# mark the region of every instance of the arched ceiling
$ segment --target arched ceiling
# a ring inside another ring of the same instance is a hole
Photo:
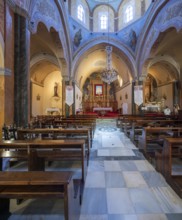
[[[160,35],[153,46],[151,52],[151,56],[150,60],[154,59],[156,57],[161,57],[161,60],[152,64],[148,69],[148,73],[155,77],[156,81],[160,84],[164,84],[171,81],[179,80],[179,71],[182,67],[182,58],[181,54],[182,48],[182,31],[178,32],[173,28],[169,29],[165,32],[161,33]],[[171,59],[173,59],[177,66],[175,66],[172,62],[171,64],[167,58],[165,62],[165,57],[171,57]],[[164,58],[162,61],[163,56]]]
[[[59,71],[59,68],[54,64],[46,60],[42,60],[44,61],[41,61],[35,64],[31,69],[31,79],[32,81],[43,85],[44,83],[44,81],[48,75],[55,71]]]
[[[104,45],[99,45],[92,48],[85,53],[78,62],[79,64],[77,67],[75,74],[75,79],[78,83],[82,78],[80,86],[82,88],[87,78],[93,73],[98,72],[98,73],[105,69],[107,65],[106,57],[107,57],[106,53],[105,48],[106,45],[102,44]],[[131,76],[130,71],[123,55],[120,51],[113,47],[112,60],[112,66],[118,73],[123,80],[124,83],[130,82],[132,77]]]
[[[43,85],[45,80],[48,75],[55,71],[60,71],[59,65],[56,57],[55,32],[54,30],[48,31],[44,24],[40,23],[39,23],[38,27],[37,32],[36,34],[31,35],[31,40],[30,55],[31,61],[35,60],[30,70],[30,76],[32,81]],[[56,62],[53,62],[52,59],[55,59]]]
[[[150,73],[156,80],[158,84],[158,85],[171,82],[177,80],[178,78],[178,74],[174,66],[168,63],[164,62],[160,62],[153,64],[149,69],[148,73]]]

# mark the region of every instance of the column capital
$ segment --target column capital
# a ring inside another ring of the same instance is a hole
[[[69,81],[70,81],[70,77],[67,75],[62,75],[62,81],[66,82]]]

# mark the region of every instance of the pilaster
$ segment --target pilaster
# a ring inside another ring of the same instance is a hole
[[[17,126],[25,126],[29,123],[30,117],[30,90],[29,63],[29,53],[30,37],[30,33],[28,29],[28,20],[22,16],[15,14],[15,53],[14,62],[15,60],[14,67],[14,81],[15,79],[14,88],[14,122],[15,122]]]

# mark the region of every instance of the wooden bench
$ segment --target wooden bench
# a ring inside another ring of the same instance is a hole
[[[135,120],[132,124],[132,126],[130,132],[130,138],[133,143],[137,145],[138,143],[138,139],[142,134],[142,129],[145,127],[168,127],[166,126],[177,127],[175,126],[180,127],[182,125],[182,121],[180,120],[158,119],[138,119],[140,120]]]
[[[58,121],[59,120],[54,121],[53,127],[56,128],[62,127],[65,128],[83,128],[87,127],[85,128],[90,128],[91,132],[91,138],[92,140],[95,132],[96,126],[96,121],[94,120],[89,121],[87,120],[77,119],[79,120],[73,119],[63,119]]]
[[[14,198],[17,199],[21,199],[44,198],[48,199],[53,198],[60,198],[64,200],[64,216],[65,220],[79,220],[80,210],[80,183],[72,178],[74,173],[70,172],[43,172],[39,171],[21,172],[17,171],[17,172],[13,171],[13,172],[7,171],[9,172],[0,172],[0,216],[6,218],[4,217],[12,215],[9,211],[10,209],[10,199]]]
[[[40,128],[30,129],[26,128],[28,129],[19,129],[17,130],[17,134],[18,140],[35,139],[37,138],[55,140],[76,139],[84,139],[86,144],[87,154],[87,164],[89,161],[89,159],[91,144],[90,129],[88,128]]]
[[[142,134],[139,138],[138,147],[144,154],[148,159],[155,157],[155,151],[157,150],[161,150],[163,146],[164,140],[164,138],[171,137],[175,137],[179,136],[182,131],[182,127],[146,127],[142,129]]]
[[[166,180],[181,198],[182,198],[182,154],[182,138],[180,137],[176,138],[165,138],[163,147],[162,151],[157,153],[156,159],[157,163],[157,170],[162,173]],[[181,168],[180,173],[174,172],[173,173],[173,169],[174,163],[175,165],[174,159],[176,159],[180,162],[178,162],[178,166],[181,166]]]
[[[75,161],[75,160],[80,161],[81,165],[81,178],[83,183],[85,182],[87,171],[87,159],[85,151],[85,140],[16,140],[12,141],[0,141],[0,155],[1,167],[2,169],[3,158],[16,158],[27,160],[28,164],[28,171],[40,171],[45,170],[45,161],[49,160],[54,161],[59,160],[66,161],[70,160]]]

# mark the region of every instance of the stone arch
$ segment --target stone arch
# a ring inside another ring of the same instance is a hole
[[[153,13],[148,15],[151,16],[149,23],[144,27],[146,27],[143,32],[144,33],[140,33],[146,38],[141,37],[140,44],[137,45],[141,48],[137,48],[138,52],[137,54],[138,66],[138,72],[143,75],[142,71],[143,65],[145,65],[146,60],[150,59],[150,56],[151,50],[154,44],[158,38],[159,38],[160,34],[171,28],[175,28],[178,33],[182,28],[182,19],[180,15],[181,11],[180,8],[182,7],[182,3],[180,0],[170,1],[166,1],[164,0],[159,3],[161,4],[156,4],[156,8],[152,11],[150,12]]]
[[[60,67],[57,59],[53,56],[48,54],[40,53],[41,54],[37,54],[31,59],[30,64],[30,73],[31,81],[34,81],[38,83],[43,85],[43,82],[44,80],[51,71],[60,71]],[[40,69],[42,68],[44,70],[46,67],[47,65],[47,72],[43,71],[42,72],[38,73],[37,69],[41,70]],[[48,69],[49,67],[49,71]],[[61,75],[61,72],[60,73]]]
[[[125,68],[121,71],[125,71],[121,74],[128,74],[128,72],[130,76],[127,80],[130,82],[137,77],[136,66],[134,56],[132,51],[125,45],[120,42],[114,40],[109,42],[111,46],[112,44],[113,50],[113,54],[116,62],[124,62],[125,64]],[[84,60],[91,54],[100,50],[104,53],[104,57],[105,55],[105,47],[108,43],[107,40],[107,36],[106,38],[102,37],[104,38],[93,39],[95,40],[89,42],[81,47],[80,50],[76,51],[73,62],[72,69],[72,76],[75,80],[75,81],[79,82],[79,80],[82,75],[78,75],[81,73],[78,74],[78,70],[80,63]],[[97,66],[101,66],[97,68],[95,66],[95,71],[96,69],[98,70],[102,68],[104,64],[103,59],[99,61],[97,61]],[[84,83],[86,79],[84,75],[83,75],[82,79],[82,83]],[[96,55],[94,58],[97,59]],[[94,66],[95,64],[96,66],[96,60],[95,62]]]
[[[143,67],[142,72],[141,78],[142,77],[146,77],[148,73],[150,68],[155,65],[158,64],[158,65],[161,64],[161,65],[166,64],[172,68],[168,69],[170,68],[167,69],[172,72],[170,73],[174,75],[171,75],[171,78],[174,80],[179,80],[180,76],[180,66],[176,61],[175,59],[174,61],[174,58],[168,55],[162,55],[160,56],[156,56],[155,58],[151,59],[147,59]]]
[[[64,12],[62,7],[62,3],[60,3],[60,4],[56,1],[49,3],[49,1],[41,0],[40,1],[36,1],[32,9],[31,8],[30,19],[30,23],[29,21],[31,32],[32,34],[36,34],[38,29],[38,26],[41,22],[47,28],[48,32],[50,32],[53,38],[55,38],[55,44],[57,44],[57,50],[54,51],[57,53],[61,50],[61,58],[59,53],[58,57],[58,60],[64,59],[66,61],[67,67],[66,71],[68,75],[71,64],[71,54],[72,52],[69,46],[69,40],[70,42],[68,31],[68,27],[69,25],[65,22],[67,22],[64,17],[66,16],[65,12]]]

